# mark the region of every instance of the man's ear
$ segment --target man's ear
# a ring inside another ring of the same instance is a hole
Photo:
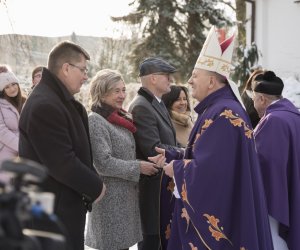
[[[264,95],[260,95],[259,98],[261,98],[262,103],[265,105],[267,105],[268,101],[268,100]]]
[[[68,63],[64,63],[61,67],[61,71],[63,75],[67,75],[68,74],[70,69],[70,65]]]
[[[157,83],[157,76],[153,74],[149,75],[150,79],[149,78],[149,83],[152,85],[156,85]]]
[[[261,103],[259,104],[266,107],[269,105],[267,105],[268,101],[266,97],[262,94],[258,94],[258,96],[256,98],[257,102]]]
[[[209,83],[208,87],[209,89],[213,89],[216,83],[215,77],[211,76],[209,76]]]

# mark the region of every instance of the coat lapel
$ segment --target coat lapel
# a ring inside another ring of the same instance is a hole
[[[142,87],[138,90],[138,94],[144,97],[154,108],[162,118],[171,128],[175,136],[176,133],[174,128],[170,117],[168,111],[166,115],[164,111],[157,100],[148,90],[143,87]]]
[[[161,106],[158,101],[154,98],[152,102],[153,103],[151,103],[154,108],[160,115],[169,125],[173,130],[173,126],[168,112],[166,113]]]

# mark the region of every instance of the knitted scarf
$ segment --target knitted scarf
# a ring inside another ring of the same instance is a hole
[[[171,110],[171,117],[174,122],[182,126],[187,127],[188,127],[190,123],[192,120],[190,114],[191,113],[187,111],[186,113],[181,113]]]
[[[134,133],[136,132],[136,128],[134,124],[132,119],[132,115],[126,111],[122,109],[118,110],[105,103],[101,103],[101,106],[98,105],[92,106],[91,110],[105,118],[107,121],[113,124],[118,125],[127,129],[131,132]]]

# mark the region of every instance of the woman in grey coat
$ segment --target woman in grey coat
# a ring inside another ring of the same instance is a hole
[[[98,72],[91,82],[91,112],[89,116],[89,125],[94,163],[97,172],[101,175],[106,186],[106,194],[101,202],[93,205],[93,210],[88,216],[86,239],[87,246],[101,250],[114,250],[127,249],[142,239],[140,218],[138,202],[138,182],[141,174],[152,175],[159,172],[154,164],[149,162],[136,160],[135,149],[135,143],[133,134],[136,130],[129,113],[122,109],[123,102],[126,96],[126,90],[124,81],[120,73],[111,69],[106,69]]]

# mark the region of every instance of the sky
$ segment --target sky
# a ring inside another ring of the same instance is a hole
[[[120,16],[128,14],[132,8],[128,5],[133,0],[45,0],[4,0],[5,4],[0,0],[0,34],[21,34],[52,37],[69,35],[74,32],[78,35],[102,37],[107,36],[114,37],[117,29],[121,27],[114,23],[110,20],[110,16]]]

